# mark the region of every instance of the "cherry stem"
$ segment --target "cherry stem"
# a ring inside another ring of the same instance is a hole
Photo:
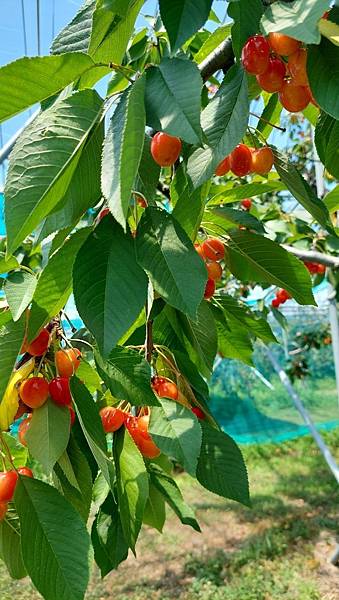
[[[77,330],[77,328],[75,327],[70,319],[64,310],[61,311],[63,315],[67,321],[70,326],[72,333],[75,333]]]
[[[9,448],[3,436],[2,431],[0,431],[0,440],[2,447],[4,451],[5,457],[7,457],[8,460],[15,471],[17,470],[13,462],[12,456]],[[7,470],[5,464],[4,462],[5,470]]]
[[[281,132],[286,132],[286,128],[281,128],[283,127],[278,126],[267,120],[261,116],[256,114],[257,113],[249,112],[250,115],[255,117],[267,124],[278,130],[283,131]]]

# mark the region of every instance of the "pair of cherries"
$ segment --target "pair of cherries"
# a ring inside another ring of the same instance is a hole
[[[274,163],[274,156],[270,146],[264,146],[257,149],[249,147],[242,143],[237,145],[235,149],[219,163],[215,171],[216,176],[224,176],[230,171],[235,175],[239,177],[245,176],[251,173],[262,175],[265,175],[271,171]]]
[[[221,279],[223,270],[220,262],[224,257],[225,251],[224,244],[217,238],[209,238],[200,244],[196,242],[195,246],[196,250],[204,262],[207,270],[208,278],[205,289],[204,296],[206,300],[210,299],[214,294],[216,289],[216,282]]]

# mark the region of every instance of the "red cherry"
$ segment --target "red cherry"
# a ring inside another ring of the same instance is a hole
[[[69,379],[65,377],[56,377],[50,381],[49,386],[49,392],[52,399],[56,404],[63,406],[71,404],[72,400],[69,384]]]
[[[324,274],[326,270],[326,266],[322,264],[317,264],[317,273],[320,274]]]
[[[34,478],[33,472],[29,467],[25,466],[26,467],[22,467],[18,468],[18,472],[19,474],[27,477]]]
[[[271,32],[268,37],[268,41],[269,45],[274,52],[279,55],[284,56],[288,56],[292,54],[298,50],[300,46],[300,42],[284,34],[276,32]]]
[[[278,298],[274,298],[272,301],[272,307],[277,308],[280,306],[280,302]]]
[[[156,163],[163,167],[170,166],[174,164],[179,157],[182,148],[182,144],[180,139],[163,132],[158,132],[153,136],[151,143],[151,152],[152,156]]]
[[[307,61],[307,49],[300,48],[299,50],[291,55],[288,60],[288,69],[294,85],[307,86],[309,85],[306,67]]]
[[[46,329],[42,329],[42,330],[39,334],[30,344],[25,347],[24,345],[25,352],[26,351],[33,356],[40,356],[44,354],[47,350],[49,346],[50,342],[50,334]]]
[[[211,279],[208,279],[206,285],[204,294],[204,298],[207,300],[211,298],[215,292],[216,286],[215,281]]]
[[[287,300],[291,298],[290,294],[284,289],[280,289],[276,295],[277,298],[281,304],[286,302]]]
[[[147,440],[151,439],[151,438],[148,432],[149,422],[149,415],[145,415],[137,417],[138,427],[141,437],[142,437]]]
[[[250,210],[252,205],[252,203],[251,199],[247,198],[247,199],[242,200],[241,205],[245,210]]]
[[[147,206],[148,205],[146,199],[139,195],[136,195],[136,203],[142,208],[146,208]]]
[[[72,427],[74,424],[76,418],[76,414],[72,406],[68,406],[68,407],[70,414],[70,426]]]
[[[211,260],[216,261],[223,260],[225,252],[224,244],[217,238],[209,238],[202,243],[202,250],[204,257]]]
[[[0,523],[5,518],[8,508],[8,504],[4,502],[1,502],[0,505]]]
[[[198,243],[195,243],[194,246],[197,252],[202,259],[205,260],[205,258],[203,252],[202,245]]]
[[[48,397],[49,393],[49,385],[46,379],[42,377],[31,377],[23,382],[20,386],[19,393],[22,400],[26,406],[33,408],[38,408],[42,406],[46,401]]]
[[[206,266],[208,274],[208,278],[213,280],[216,281],[221,279],[222,273],[222,268],[220,264],[215,261],[211,261],[206,263]]]
[[[23,446],[27,446],[27,443],[25,437],[26,433],[30,426],[31,422],[32,415],[30,415],[20,423],[18,430],[18,438],[20,442]]]
[[[141,438],[138,445],[140,451],[143,456],[147,458],[152,459],[158,457],[161,453],[160,449],[159,449],[151,438],[147,440],[142,438]]]
[[[279,94],[279,99],[283,107],[290,112],[298,112],[303,110],[307,107],[309,103],[311,98],[309,89],[304,86],[295,86],[292,80],[285,80],[282,89]]]
[[[261,88],[266,91],[272,93],[280,91],[282,87],[286,73],[286,69],[285,64],[281,59],[277,57],[271,56],[269,59],[268,66],[267,70],[263,73],[256,76],[257,81]]]
[[[0,502],[9,502],[12,500],[18,478],[18,473],[14,470],[9,471],[0,473]]]
[[[194,407],[190,410],[196,415],[198,419],[203,420],[207,417],[206,416],[202,410],[198,407]]]
[[[106,207],[101,210],[97,218],[97,221],[100,222],[104,217],[110,213],[110,211],[108,207]]]
[[[178,400],[178,389],[175,383],[167,378],[157,376],[152,378],[151,386],[154,392],[160,397],[171,398],[169,399]]]
[[[222,176],[226,174],[230,171],[230,161],[229,156],[226,156],[218,165],[215,171],[215,175],[220,176]]]
[[[244,69],[249,73],[256,75],[263,73],[267,68],[269,59],[270,47],[266,38],[261,35],[256,35],[249,38],[243,48],[241,58]]]
[[[111,406],[107,406],[100,410],[100,415],[105,433],[111,433],[116,431],[124,424],[125,420],[125,412],[117,408]]]
[[[71,377],[76,371],[80,364],[81,356],[81,352],[76,348],[70,348],[66,349],[58,350],[55,354],[55,362],[58,373],[61,377]]]
[[[264,175],[271,171],[274,163],[274,156],[272,151],[270,147],[266,146],[252,151],[252,171],[257,174]]]
[[[136,444],[138,445],[142,436],[141,437],[141,433],[139,429],[138,418],[134,416],[130,415],[125,421],[125,425],[129,433],[133,439]]]
[[[230,155],[230,164],[232,173],[239,177],[243,177],[251,172],[252,160],[252,154],[250,148],[243,144],[239,144],[232,152]]]

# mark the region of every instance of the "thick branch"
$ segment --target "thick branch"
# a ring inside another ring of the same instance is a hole
[[[234,55],[232,46],[232,42],[231,38],[226,38],[212,53],[208,55],[204,61],[200,63],[199,67],[203,80],[205,81],[218,70],[222,69],[226,71],[234,64]]]
[[[286,250],[298,258],[304,261],[313,262],[325,265],[325,266],[335,268],[339,268],[339,258],[311,250],[301,250],[291,246],[287,245],[282,245]]]

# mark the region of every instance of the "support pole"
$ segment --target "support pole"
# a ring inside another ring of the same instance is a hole
[[[315,441],[327,464],[338,484],[339,484],[339,468],[329,449],[325,443],[322,437],[317,430],[308,412],[305,408],[286,373],[282,368],[275,357],[271,350],[266,348],[267,355],[280,379],[292,400],[296,408],[302,417],[309,429],[311,434]]]
[[[334,360],[336,381],[338,400],[338,407],[339,405],[339,327],[336,300],[333,294],[329,298],[329,318],[331,331],[332,345]]]

